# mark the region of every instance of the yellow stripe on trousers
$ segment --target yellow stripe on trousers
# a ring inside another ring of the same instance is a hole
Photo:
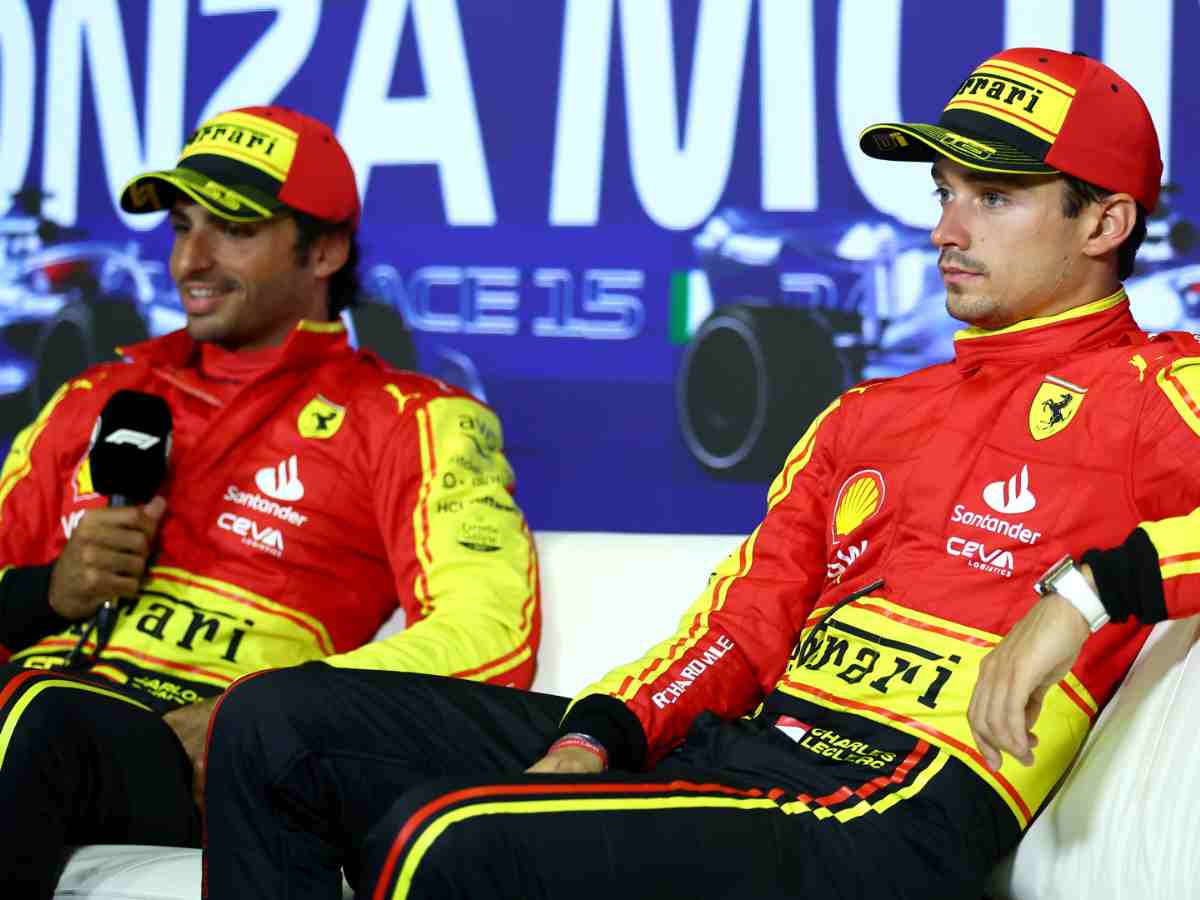
[[[118,693],[99,686],[61,679],[48,679],[39,682],[30,687],[14,704],[8,715],[0,732],[0,768],[2,768],[17,721],[22,713],[34,699],[47,689],[55,687],[63,687],[82,690],[119,700],[151,712],[149,706]]]
[[[650,797],[642,798],[526,800],[483,803],[460,808],[442,815],[422,833],[415,842],[405,861],[390,900],[407,900],[419,863],[435,841],[450,826],[479,815],[510,814],[515,815],[528,814],[590,811],[619,811],[643,809],[666,809],[729,808],[747,810],[769,808],[780,809],[774,800],[764,798],[692,797]]]

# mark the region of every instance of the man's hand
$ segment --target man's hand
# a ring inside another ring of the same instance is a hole
[[[193,796],[198,808],[203,811],[203,805],[205,778],[205,753],[209,723],[218,698],[211,698],[170,711],[163,716],[163,720],[175,733],[193,764]]]
[[[557,749],[553,749],[525,771],[530,774],[591,774],[605,771],[601,758],[595,753],[578,747],[564,747]]]
[[[999,770],[1004,751],[1027,766],[1034,764],[1033,750],[1037,742],[1032,730],[1039,716],[1046,693],[1067,675],[1091,631],[1084,616],[1065,598],[1053,593],[1045,596],[1018,622],[1009,633],[983,660],[968,711],[968,720],[976,743],[990,769]],[[1093,581],[1090,570],[1082,565],[1084,576]]]
[[[165,499],[157,497],[142,507],[97,508],[86,510],[53,567],[50,584],[49,605],[62,617],[74,621],[90,618],[105,600],[136,595],[156,535],[166,507]]]

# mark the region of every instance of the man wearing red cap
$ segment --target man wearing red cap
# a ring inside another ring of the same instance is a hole
[[[321,659],[312,665],[440,673],[526,688],[531,680],[539,630],[537,567],[530,533],[511,495],[515,477],[503,454],[500,424],[493,412],[463,392],[434,379],[394,370],[350,346],[338,312],[355,300],[359,200],[349,159],[328,127],[305,115],[279,107],[252,107],[219,114],[192,134],[175,168],[137,176],[122,192],[121,206],[132,213],[166,210],[175,236],[169,265],[187,318],[187,329],[122,349],[123,360],[91,369],[61,388],[16,442],[0,477],[0,650],[9,663],[0,668],[0,880],[9,896],[50,897],[65,844],[121,842],[196,845],[200,842],[204,744],[211,712],[228,685],[248,673]],[[172,426],[167,474],[153,501],[113,508],[93,486],[89,452],[99,414],[119,390],[151,394],[166,402]],[[408,626],[379,641],[372,638],[394,613]]]
[[[207,807],[222,823],[206,847],[208,897],[332,897],[340,862],[361,894],[377,898],[676,897],[978,898],[990,868],[1015,843],[1062,776],[1155,622],[1200,611],[1199,480],[1178,463],[1200,450],[1200,344],[1188,334],[1146,335],[1131,318],[1123,286],[1158,193],[1161,164],[1153,121],[1134,89],[1112,70],[1088,57],[1020,48],[986,60],[958,88],[937,125],[879,124],[864,130],[860,147],[872,156],[929,163],[942,215],[934,231],[951,315],[964,321],[953,361],[901,377],[861,383],[830,404],[800,439],[769,490],[766,519],[715,571],[676,631],[634,663],[617,668],[573,700],[415,676],[297,670],[263,675],[230,692],[213,723]],[[354,684],[386,711],[365,743],[352,712],[331,704]],[[858,550],[852,565],[829,566],[847,548]],[[289,736],[262,753],[269,734]],[[303,691],[306,704],[280,702]]]

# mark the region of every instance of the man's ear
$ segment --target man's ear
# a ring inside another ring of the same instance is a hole
[[[1084,247],[1084,253],[1095,258],[1117,250],[1134,229],[1137,219],[1137,202],[1127,193],[1114,193],[1094,203],[1092,209],[1093,226]]]
[[[349,256],[351,238],[349,232],[339,229],[319,236],[314,242],[310,252],[310,258],[314,275],[319,278],[328,278],[342,268]]]

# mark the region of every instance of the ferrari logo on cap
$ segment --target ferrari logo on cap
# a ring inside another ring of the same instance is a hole
[[[1075,95],[1075,89],[1041,71],[1031,69],[1009,60],[990,59],[979,66],[963,83],[947,105],[946,110],[959,109],[994,116],[1048,143],[1054,143]]]
[[[345,407],[333,403],[322,396],[318,394],[304,406],[299,415],[297,422],[298,431],[302,437],[314,439],[328,439],[335,435],[343,423],[346,412]]]
[[[268,118],[236,110],[221,114],[202,124],[190,138],[180,157],[180,164],[192,154],[203,154],[223,156],[250,166],[281,182],[286,180],[300,140],[296,131]]]
[[[1047,375],[1034,397],[1029,412],[1029,425],[1031,436],[1036,440],[1042,440],[1050,437],[1066,428],[1077,414],[1083,403],[1087,390],[1055,376]]]

